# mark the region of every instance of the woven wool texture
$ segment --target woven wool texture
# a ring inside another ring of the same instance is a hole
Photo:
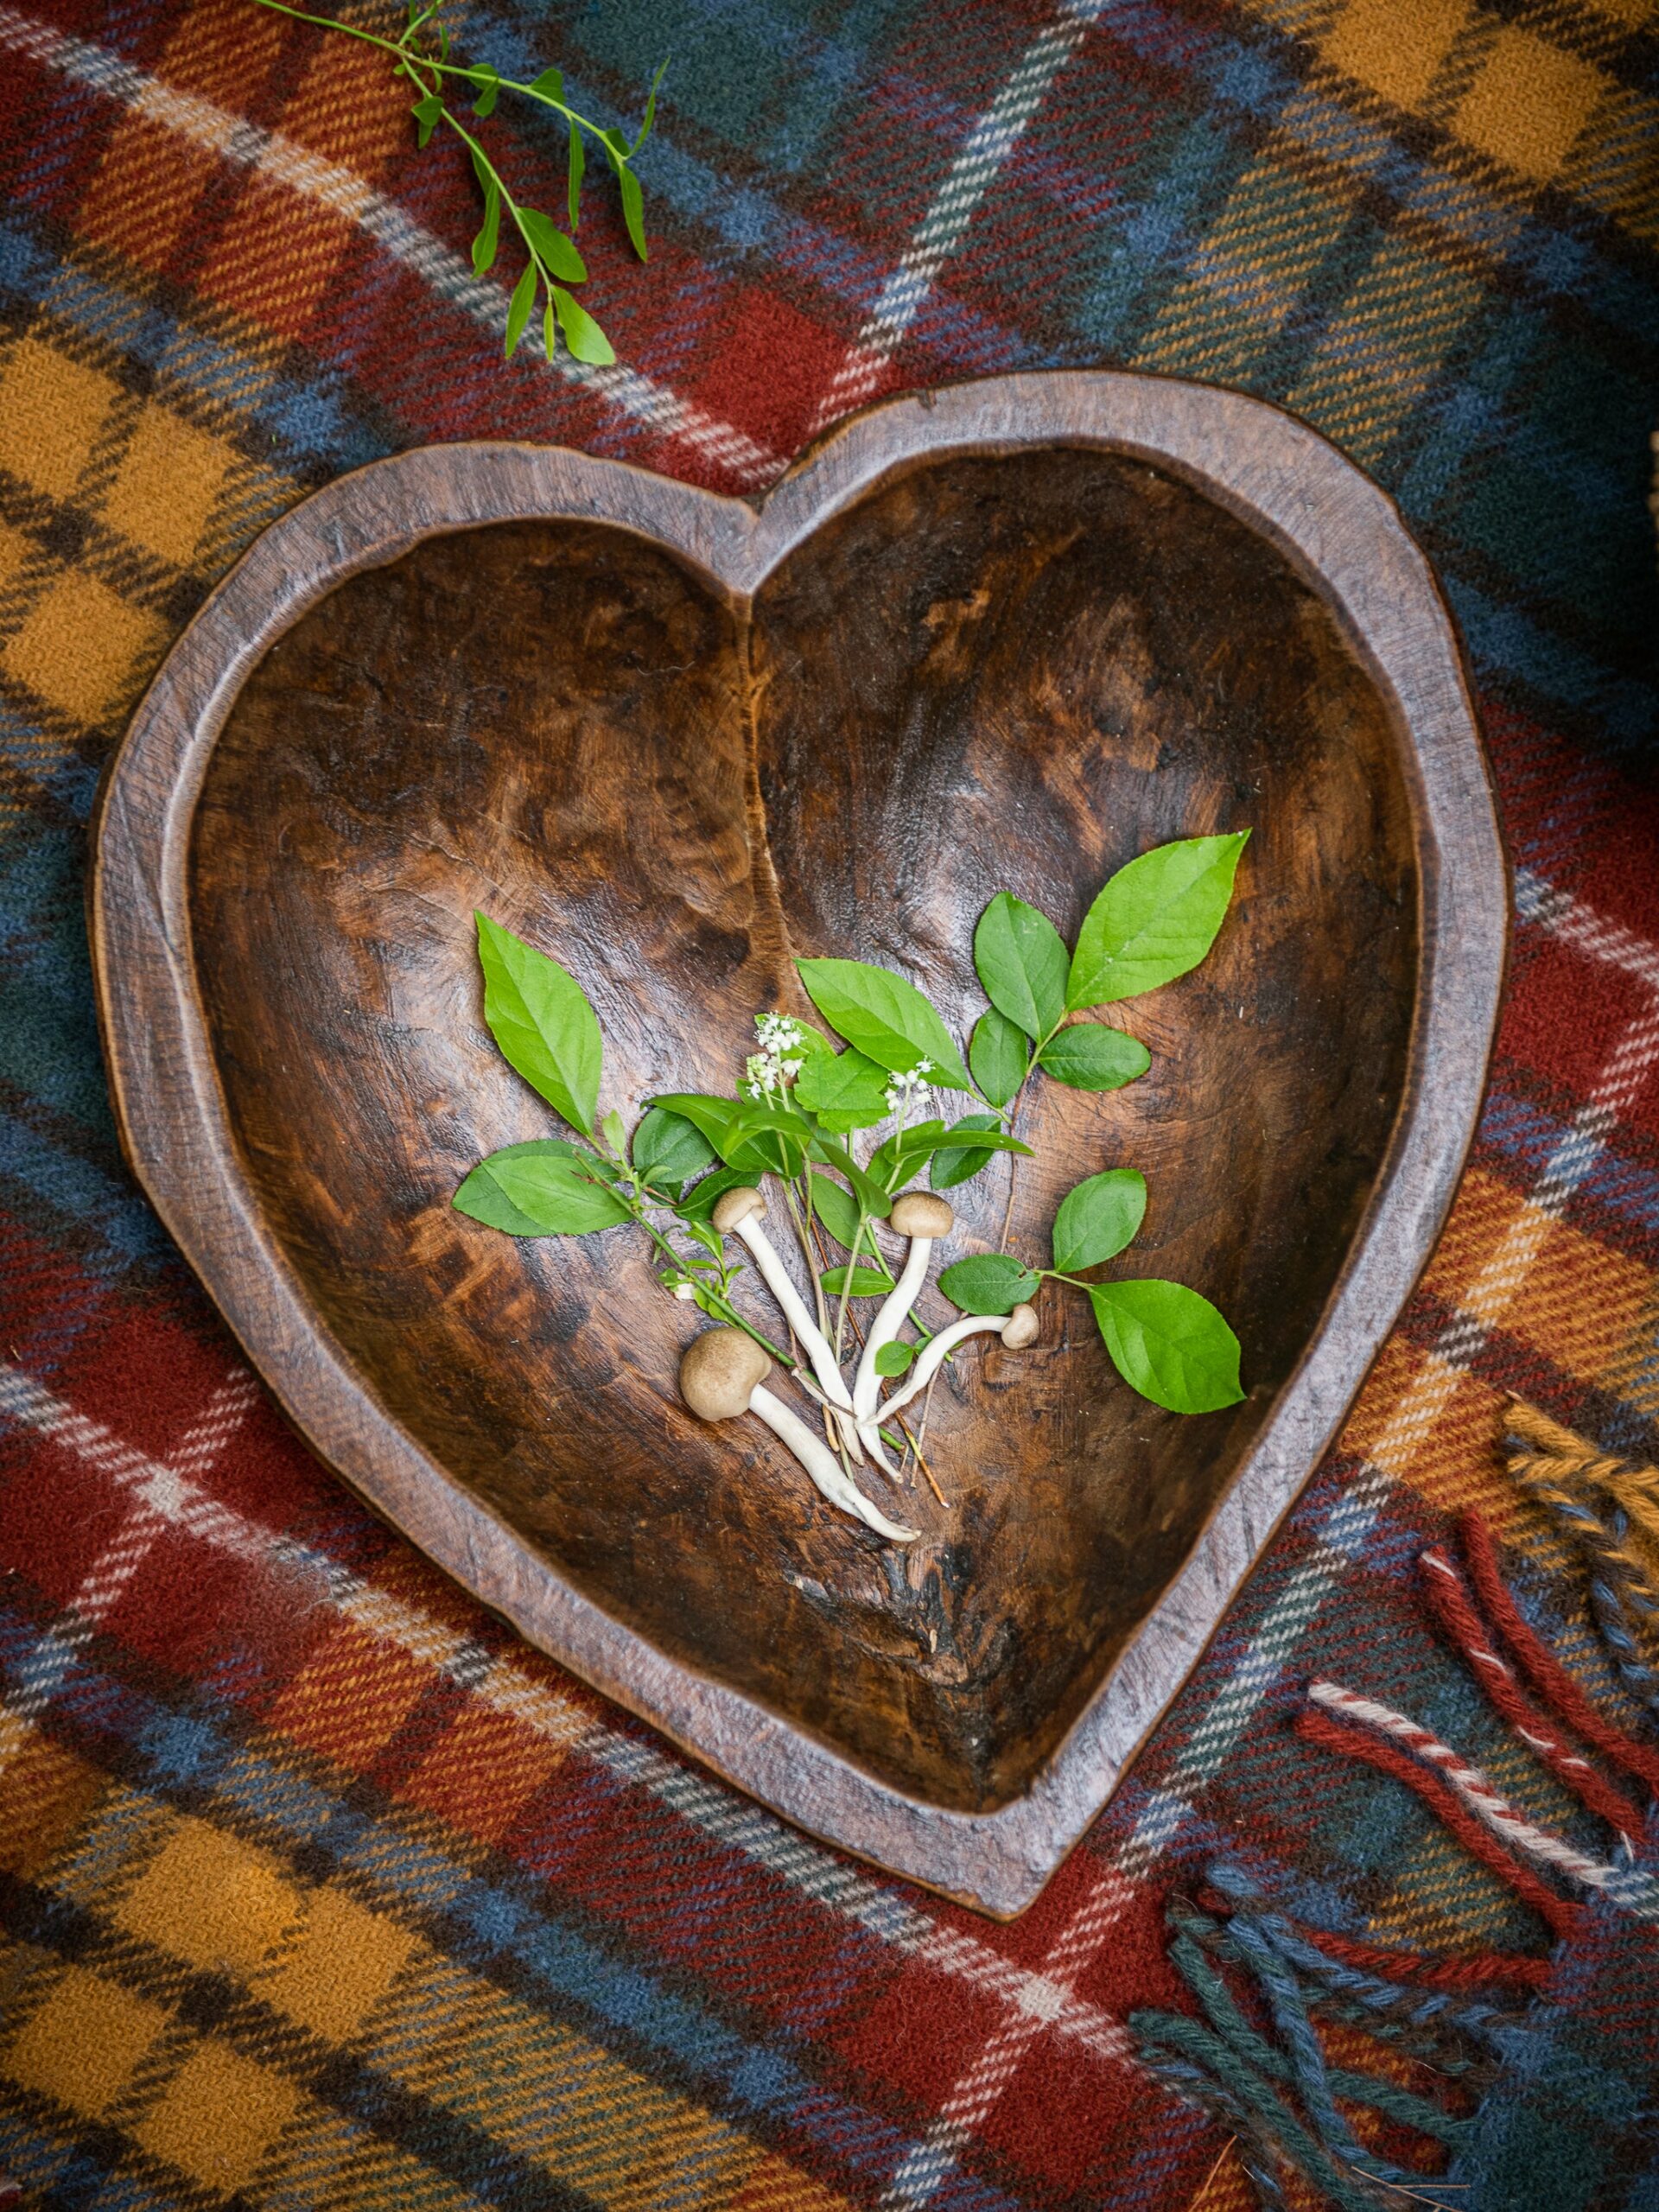
[[[1646,784],[1659,621],[1646,489],[1659,363],[1655,10],[1644,0],[588,0],[455,7],[462,50],[523,78],[556,60],[585,111],[632,124],[653,63],[672,53],[656,138],[640,161],[655,250],[642,270],[596,178],[581,234],[617,368],[499,361],[505,289],[469,273],[474,187],[450,148],[416,154],[402,92],[373,54],[233,0],[0,0],[0,2165],[32,2202],[68,2208],[571,2208],[571,2212],[1242,2212],[1254,2200],[1226,2133],[1142,2072],[1123,2023],[1135,2007],[1191,2005],[1166,1956],[1165,1897],[1230,1851],[1305,1922],[1444,1955],[1552,1940],[1406,1789],[1293,1732],[1306,1681],[1321,1673],[1414,1715],[1536,1817],[1582,1834],[1560,1789],[1498,1721],[1423,1609],[1414,1559],[1470,1503],[1491,1516],[1528,1616],[1633,1730],[1589,1621],[1580,1561],[1503,1476],[1494,1447],[1507,1392],[1637,1459],[1659,1446],[1659,810]],[[1024,365],[1108,363],[1227,382],[1300,411],[1388,486],[1441,572],[1467,643],[1517,874],[1513,976],[1489,1104],[1448,1233],[1341,1438],[1128,1785],[1027,1916],[998,1928],[836,1856],[734,1795],[510,1636],[358,1506],[288,1433],[121,1167],[99,1071],[80,903],[86,823],[99,770],[170,639],[259,526],[341,469],[420,442],[480,436],[560,441],[735,493],[760,489],[837,414],[890,391]],[[1489,2097],[1478,2212],[1634,2212],[1652,2082],[1653,1981],[1606,1906],[1564,1958],[1549,2063]],[[556,207],[563,149],[505,99],[490,129],[511,181]]]

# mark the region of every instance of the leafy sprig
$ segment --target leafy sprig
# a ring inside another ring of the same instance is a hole
[[[1078,1090],[1112,1090],[1147,1072],[1151,1057],[1136,1039],[1086,1016],[1094,1007],[1158,988],[1193,969],[1209,950],[1225,916],[1247,832],[1160,846],[1120,869],[1093,901],[1071,952],[1039,911],[1005,892],[990,901],[975,932],[975,964],[992,1005],[976,1025],[966,1064],[938,1012],[908,979],[873,963],[823,958],[797,963],[808,998],[842,1046],[809,1023],[773,1013],[759,1019],[760,1044],[733,1096],[679,1091],[657,1097],[629,1139],[615,1110],[598,1117],[603,1040],[581,986],[558,964],[482,915],[477,918],[486,1020],[504,1054],[577,1135],[509,1147],[475,1167],[455,1196],[459,1210],[514,1235],[585,1234],[632,1220],[648,1233],[664,1287],[719,1320],[743,1328],[812,1389],[802,1369],[737,1310],[732,1293],[742,1265],[731,1262],[710,1217],[723,1192],[772,1177],[780,1189],[811,1287],[820,1330],[839,1365],[854,1302],[893,1291],[876,1230],[924,1168],[935,1191],[956,1187],[1007,1154],[1011,1177],[1029,1150],[1014,1128],[1023,1095],[1039,1071]],[[1084,1177],[1061,1202],[1051,1230],[1051,1266],[1033,1266],[1003,1250],[972,1255],[944,1269],[938,1287],[967,1315],[1007,1316],[1049,1281],[1084,1293],[1113,1364],[1136,1391],[1173,1411],[1211,1412],[1238,1401],[1240,1346],[1226,1319],[1195,1289],[1157,1278],[1091,1279],[1134,1243],[1147,1212],[1146,1181],[1135,1168],[1109,1167]],[[926,1091],[968,1093],[975,1111],[912,1119],[915,1102]],[[876,1356],[881,1376],[903,1374],[917,1346],[883,1341]],[[876,1131],[861,1160],[853,1139]]]
[[[631,142],[620,129],[599,125],[567,104],[561,71],[550,67],[529,83],[501,75],[488,65],[451,60],[449,33],[440,15],[441,0],[407,0],[407,22],[395,40],[335,18],[309,13],[278,0],[256,0],[256,3],[300,22],[354,38],[386,54],[418,95],[410,110],[422,149],[443,126],[465,145],[483,198],[483,218],[472,245],[473,271],[480,277],[494,268],[500,249],[504,213],[528,257],[508,302],[504,351],[512,359],[541,296],[543,300],[543,334],[546,358],[555,359],[560,334],[574,358],[590,365],[609,365],[616,355],[602,328],[568,287],[586,282],[587,270],[573,240],[547,214],[517,200],[482,144],[443,96],[448,83],[464,86],[475,120],[489,119],[503,91],[521,96],[563,120],[568,130],[567,211],[571,232],[578,228],[588,138],[600,148],[616,178],[625,226],[639,261],[649,258],[642,190],[632,164],[651,133],[665,60],[652,79],[641,127]]]

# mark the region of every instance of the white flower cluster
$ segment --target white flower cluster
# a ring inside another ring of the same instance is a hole
[[[888,1114],[895,1114],[908,1107],[917,1092],[925,1087],[926,1077],[933,1071],[933,1063],[924,1058],[910,1071],[895,1075],[893,1083],[884,1093]]]
[[[756,1017],[756,1031],[762,1050],[746,1060],[746,1088],[751,1099],[757,1101],[774,1094],[781,1095],[799,1073],[804,1065],[804,1034],[800,1025],[791,1018],[775,1012]]]

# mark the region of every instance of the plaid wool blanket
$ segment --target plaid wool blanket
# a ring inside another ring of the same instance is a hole
[[[1659,610],[1646,490],[1659,385],[1659,14],[1631,0],[455,0],[458,50],[520,78],[556,62],[584,111],[633,128],[652,67],[672,54],[641,174],[654,246],[641,267],[600,177],[581,232],[614,367],[500,357],[507,289],[468,261],[477,194],[458,147],[417,151],[403,88],[372,50],[234,0],[0,0],[0,2171],[29,2204],[105,2212],[564,2207],[574,2212],[1239,2212],[1262,2202],[1460,2205],[1473,2212],[1635,2212],[1659,2202],[1659,1963],[1652,1951],[1653,1483],[1659,1427],[1659,818],[1650,775]],[[999,1928],[837,1857],[741,1799],[513,1638],[360,1509],[288,1432],[122,1169],[100,1075],[80,903],[87,818],[99,770],[169,641],[260,525],[342,469],[420,442],[498,436],[563,442],[734,493],[763,488],[827,422],[892,390],[1038,364],[1129,365],[1234,385],[1302,414],[1388,487],[1440,571],[1466,641],[1516,872],[1512,989],[1479,1141],[1441,1248],[1340,1440],[1127,1786],[1027,1916]],[[556,207],[563,145],[505,100],[490,126],[511,181]]]

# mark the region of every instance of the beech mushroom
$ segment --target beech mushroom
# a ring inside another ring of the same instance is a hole
[[[1015,1306],[1007,1316],[966,1316],[935,1335],[921,1351],[903,1387],[890,1396],[877,1408],[880,1419],[893,1415],[927,1387],[945,1359],[960,1344],[976,1332],[1000,1333],[1004,1349],[1012,1351],[1025,1348],[1035,1340],[1039,1330],[1034,1307],[1023,1302]]]
[[[798,1459],[822,1495],[831,1503],[896,1543],[913,1541],[919,1532],[889,1521],[853,1485],[828,1446],[764,1386],[772,1364],[763,1349],[741,1328],[723,1327],[704,1332],[694,1339],[683,1356],[678,1374],[682,1395],[690,1410],[706,1421],[719,1422],[748,1411],[755,1414]]]
[[[749,1249],[760,1273],[806,1351],[820,1386],[833,1408],[850,1413],[854,1405],[832,1351],[760,1224],[766,1202],[759,1189],[741,1185],[721,1193],[711,1213],[712,1225],[719,1235],[735,1234]],[[851,1421],[842,1425],[849,1446],[856,1452],[856,1430]]]
[[[880,1382],[875,1362],[880,1350],[896,1338],[925,1282],[932,1242],[948,1234],[956,1221],[953,1210],[946,1200],[930,1192],[909,1192],[894,1200],[888,1222],[895,1232],[910,1239],[909,1251],[896,1285],[885,1300],[868,1336],[857,1371],[851,1402],[863,1441],[880,1455],[872,1418],[875,1412]]]

